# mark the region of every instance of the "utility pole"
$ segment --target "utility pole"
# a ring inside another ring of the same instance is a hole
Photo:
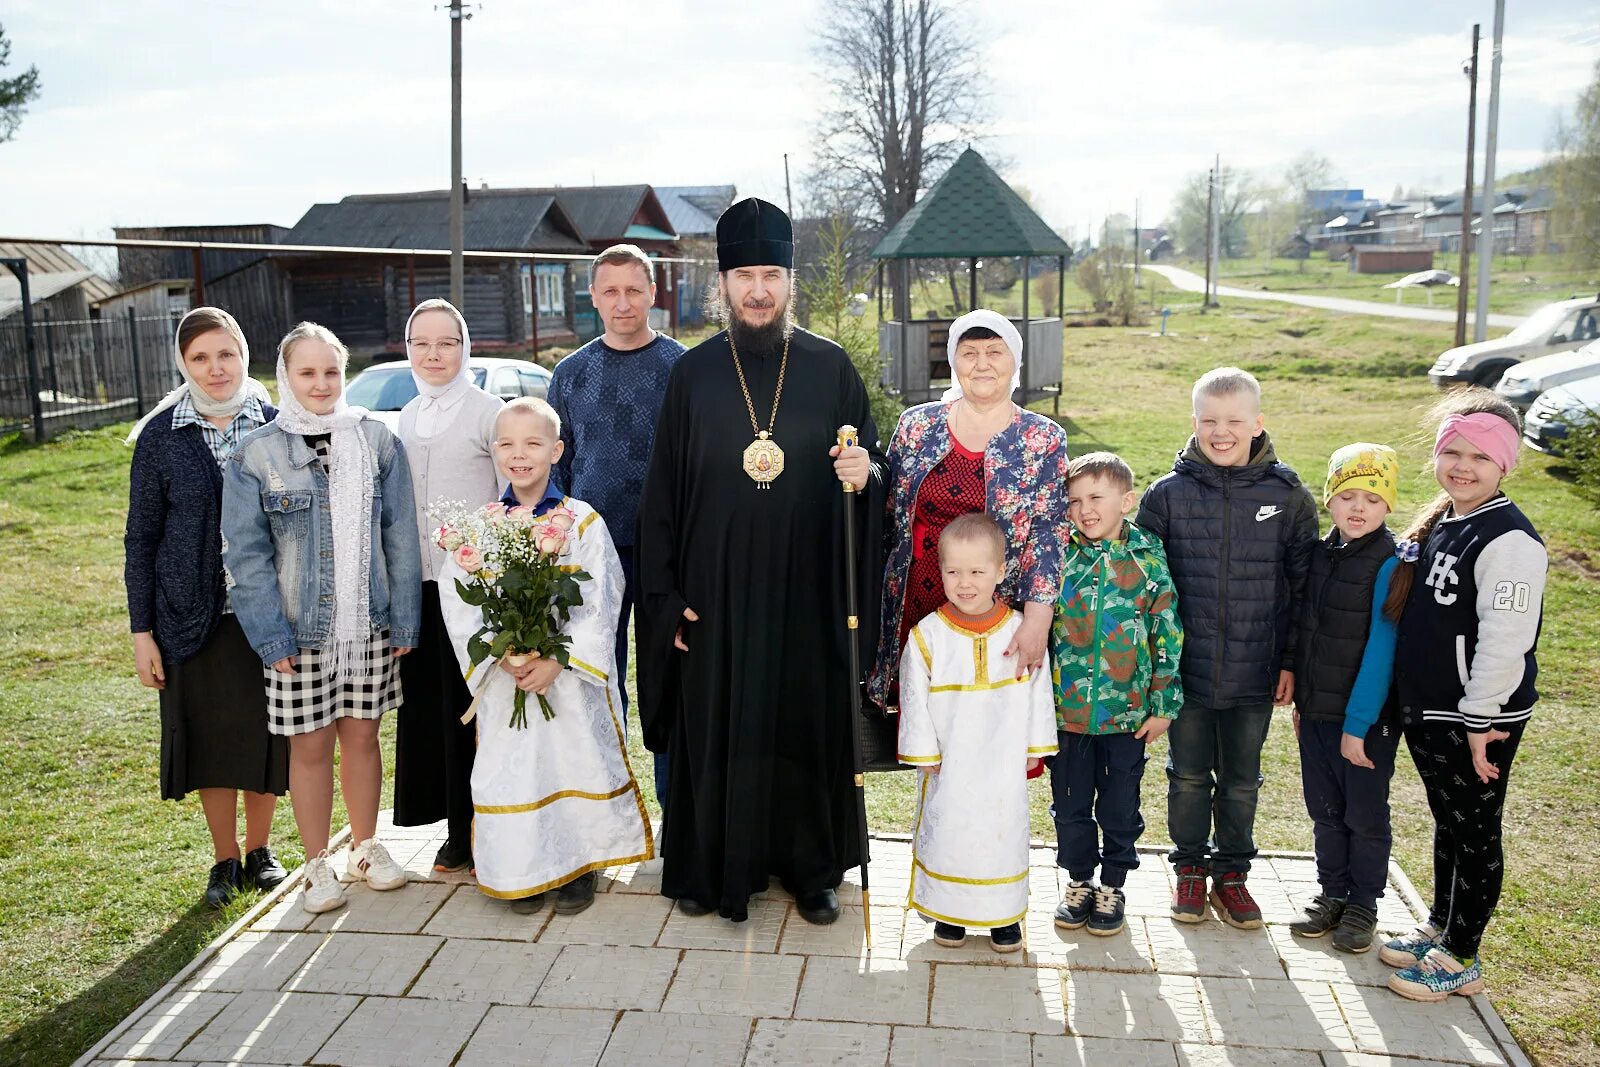
[[[464,304],[464,225],[463,218],[464,202],[462,146],[462,24],[470,15],[463,11],[462,0],[451,0],[449,10],[451,29],[451,169],[450,204],[450,300],[459,310]]]
[[[1490,91],[1487,119],[1483,189],[1483,207],[1478,244],[1478,279],[1474,328],[1474,341],[1486,340],[1490,276],[1494,246],[1495,173],[1500,79],[1505,0],[1496,0],[1492,52]]]
[[[1455,345],[1459,347],[1466,343],[1466,323],[1470,266],[1471,233],[1470,229],[1473,195],[1477,77],[1480,34],[1480,24],[1474,24],[1472,32],[1472,53],[1464,71],[1469,79],[1469,103],[1465,173],[1461,207],[1460,258],[1458,281]]]
[[[1134,285],[1137,290],[1141,284],[1141,261],[1142,257],[1140,219],[1140,201],[1136,196],[1134,216],[1133,239]]]
[[[784,152],[783,157],[785,181],[786,204],[787,213],[792,221],[794,216],[788,154]]]
[[[1215,195],[1216,176],[1215,168],[1208,173],[1208,184],[1205,238],[1205,282],[1202,309],[1210,307],[1212,303],[1211,299],[1213,262],[1212,257],[1213,225],[1213,207]]]

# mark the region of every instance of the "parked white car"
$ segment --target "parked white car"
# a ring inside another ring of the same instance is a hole
[[[1541,452],[1560,453],[1565,439],[1573,426],[1593,419],[1600,419],[1600,375],[1558,386],[1542,394],[1529,409],[1524,422],[1524,442]]]
[[[1474,384],[1493,388],[1505,371],[1517,363],[1537,357],[1578,348],[1600,337],[1600,294],[1552,303],[1538,310],[1521,325],[1503,337],[1449,349],[1439,357],[1429,372],[1430,382],[1443,389]]]
[[[407,361],[374,364],[361,372],[347,386],[346,398],[350,405],[364,407],[393,432],[398,432],[399,411],[418,393]],[[475,384],[489,392],[507,399],[523,396],[546,397],[552,375],[548,369],[526,360],[482,357],[471,357],[469,363]]]
[[[1560,353],[1528,360],[1514,366],[1506,371],[1495,388],[1496,393],[1525,412],[1541,394],[1557,386],[1564,385],[1600,375],[1600,340],[1588,344],[1576,351]]]

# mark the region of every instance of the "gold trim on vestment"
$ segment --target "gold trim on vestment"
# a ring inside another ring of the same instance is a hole
[[[913,900],[908,902],[908,907],[917,911],[921,914],[937,921],[963,927],[998,928],[1019,923],[1026,917],[1027,913],[1026,909],[1015,917],[997,922],[989,920],[974,920],[950,917],[937,913],[918,904]]]
[[[937,754],[929,756],[917,755],[907,755],[897,753],[897,761],[901,763],[913,765],[932,764],[937,764],[942,762],[942,756]]]
[[[562,799],[577,798],[598,801],[603,801],[617,798],[630,788],[631,783],[622,786],[608,793],[601,794],[580,790],[564,790],[549,795],[537,801],[522,804],[502,805],[472,805],[476,814],[505,815],[531,813]]]
[[[972,878],[942,874],[932,871],[918,858],[914,854],[913,859],[913,865],[927,875],[941,881],[963,885],[986,886],[1008,885],[1023,881],[1029,876],[1026,867],[1019,875],[996,878]]]
[[[597,511],[591,511],[591,513],[587,516],[578,524],[577,531],[581,537],[587,529],[599,516]]]
[[[635,856],[596,861],[580,868],[573,872],[530,889],[504,890],[493,889],[478,882],[477,889],[485,895],[495,899],[512,900],[538,895],[564,885],[590,872],[602,870],[609,867],[644,861],[653,857],[647,849],[647,853]]]
[[[1034,746],[1027,749],[1028,756],[1039,756],[1050,755],[1059,753],[1059,745],[1052,745],[1050,746]]]
[[[934,612],[946,626],[956,633],[969,637],[988,637],[997,633],[1016,612],[1007,605],[997,621],[988,629],[979,633],[961,627],[952,621],[941,611]]]
[[[919,627],[912,627],[911,633],[913,637],[927,668],[931,674],[933,668],[931,652]]]
[[[640,861],[651,859],[655,857],[653,831],[637,780],[632,769],[626,746],[625,733],[617,717],[611,697],[611,688],[609,683],[604,687],[608,710],[618,742],[621,755],[632,787],[637,809],[642,825],[645,843],[645,854]]]
[[[985,681],[979,684],[948,684],[929,687],[929,694],[948,692],[978,692],[996,690],[1013,685],[1024,684],[1031,679],[1011,677],[996,681]]]
[[[609,675],[605,672],[587,663],[569,655],[568,665],[582,670],[603,682],[609,682]]]

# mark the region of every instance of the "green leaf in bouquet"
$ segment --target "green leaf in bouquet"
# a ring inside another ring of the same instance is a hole
[[[459,579],[455,580],[457,592],[463,603],[473,606],[481,606],[485,603],[487,596],[486,592],[480,587],[475,585],[468,586]]]
[[[488,631],[484,629],[473,635],[468,639],[467,646],[468,656],[474,664],[480,663],[490,655],[490,644],[483,639],[483,635]]]
[[[497,661],[505,655],[511,646],[512,641],[515,636],[511,631],[502,631],[495,638],[489,647],[489,653]]]
[[[502,594],[507,597],[515,597],[527,590],[529,584],[527,574],[521,567],[512,566],[501,575],[497,583]]]

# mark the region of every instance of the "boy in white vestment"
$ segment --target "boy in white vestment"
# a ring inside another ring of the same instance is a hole
[[[620,678],[615,677],[615,629],[623,582],[618,556],[602,519],[588,504],[562,496],[550,483],[550,470],[562,449],[558,416],[544,400],[521,398],[505,404],[495,423],[496,466],[510,485],[501,501],[508,509],[526,506],[539,516],[560,506],[572,513],[566,564],[591,576],[581,584],[583,604],[573,610],[563,631],[571,638],[567,668],[554,659],[535,658],[519,668],[506,662],[482,664],[467,682],[475,694],[478,750],[471,779],[473,806],[473,852],[480,891],[506,901],[521,914],[539,910],[548,890],[557,889],[555,911],[574,914],[592,905],[599,869],[652,858],[652,836],[641,795],[629,765],[618,711]],[[455,585],[465,572],[450,558],[440,580],[441,609],[464,674],[469,673],[468,638],[484,625],[480,608],[463,603]],[[556,716],[529,715],[524,729],[509,726],[516,689],[546,696]]]
[[[1058,751],[1050,671],[1040,669],[1019,680],[1001,657],[1022,621],[1021,614],[994,598],[1004,572],[1006,542],[1000,527],[986,515],[974,512],[954,519],[940,535],[939,557],[947,603],[913,627],[901,663],[899,761],[924,770],[913,852],[908,905],[935,922],[935,941],[950,948],[965,944],[967,926],[989,928],[992,949],[1008,953],[1020,949],[1028,894],[1029,826],[1026,772],[1036,771],[1042,757]]]

